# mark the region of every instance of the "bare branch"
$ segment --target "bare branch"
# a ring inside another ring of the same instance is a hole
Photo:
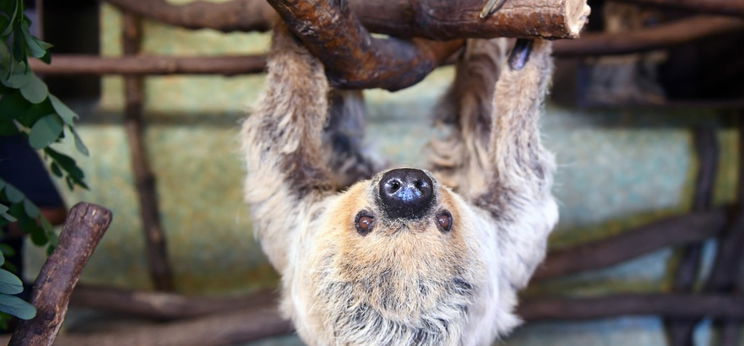
[[[476,37],[519,37],[576,38],[587,19],[590,11],[585,0],[511,0],[495,13],[483,20],[479,15],[485,0],[454,0],[450,1],[436,0],[350,0],[349,5],[361,22],[373,32],[402,37],[419,37],[437,40],[446,40]],[[265,31],[270,29],[273,11],[264,0],[235,0],[217,3],[198,1],[183,5],[174,5],[162,0],[103,0],[141,16],[169,24],[193,29],[208,28],[223,31]]]
[[[266,55],[195,57],[143,56],[102,57],[91,55],[60,55],[54,55],[53,63],[48,65],[38,60],[30,60],[32,70],[41,74],[57,74],[68,75],[81,74],[104,75],[108,74],[123,75],[159,75],[182,74],[215,74],[230,75],[260,73],[265,71]]]
[[[726,223],[725,211],[720,209],[707,212],[698,212],[662,219],[608,238],[555,251],[551,251],[544,262],[533,275],[533,280],[543,280],[576,273],[583,271],[601,269],[666,247],[698,242],[718,234],[724,227]]]
[[[626,54],[671,47],[719,34],[744,30],[744,20],[727,17],[698,16],[641,30],[611,34],[585,34],[578,40],[564,40],[557,42],[554,48],[554,55],[562,57],[596,55]]]
[[[744,16],[744,0],[611,0],[614,1],[630,3],[647,6],[655,6],[660,8],[673,9],[677,9],[697,12],[707,14],[713,14],[739,16]]]
[[[79,203],[71,209],[60,236],[58,247],[47,259],[38,276],[33,290],[32,303],[37,309],[36,317],[27,321],[21,321],[13,334],[10,344],[14,346],[35,345],[49,345],[53,343],[66,314],[70,296],[78,281],[84,267],[111,222],[112,216],[111,212],[103,207],[86,203]]]

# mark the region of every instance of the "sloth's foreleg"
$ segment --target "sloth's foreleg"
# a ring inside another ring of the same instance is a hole
[[[298,235],[299,223],[325,195],[336,189],[326,162],[327,155],[321,139],[328,113],[328,103],[327,96],[330,90],[321,62],[311,55],[287,30],[283,24],[277,24],[274,30],[271,51],[267,67],[266,88],[252,113],[244,122],[241,135],[247,170],[244,189],[246,200],[251,206],[254,230],[271,262],[282,273],[287,266],[287,253],[291,243]]]
[[[490,160],[486,190],[475,199],[475,204],[487,210],[498,224],[499,253],[503,277],[515,288],[525,286],[535,268],[543,259],[548,235],[557,221],[558,213],[551,191],[555,165],[552,155],[541,145],[539,120],[552,71],[551,42],[542,40],[536,40],[531,43],[519,40],[507,64],[502,70],[495,87],[492,104],[492,118],[488,148]]]

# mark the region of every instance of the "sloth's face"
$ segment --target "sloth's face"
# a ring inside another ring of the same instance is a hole
[[[482,266],[475,255],[472,215],[463,201],[450,190],[439,185],[430,173],[416,169],[395,169],[379,174],[371,180],[359,182],[329,203],[310,235],[307,266],[302,268],[306,284],[310,285],[317,304],[313,307],[316,317],[331,325],[334,330],[365,330],[379,324],[391,324],[390,329],[404,327],[417,329],[428,335],[445,335],[449,322],[466,317],[470,303],[483,275]]]

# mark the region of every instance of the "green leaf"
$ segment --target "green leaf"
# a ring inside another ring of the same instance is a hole
[[[3,254],[2,253],[1,251],[0,253],[0,266],[2,266],[5,262],[5,258]]]
[[[8,21],[9,25],[3,31],[0,35],[0,36],[5,37],[11,33],[14,27],[14,23],[16,19],[17,14],[19,11],[19,2],[22,6],[22,2],[18,1],[13,1],[15,2],[15,6],[14,6],[9,19]]]
[[[52,105],[54,109],[65,122],[67,125],[73,126],[74,119],[78,117],[77,114],[68,107],[61,101],[55,96],[50,94],[49,96]]]
[[[27,320],[36,317],[36,311],[35,307],[19,298],[14,296],[4,295],[0,294],[0,311],[2,311],[15,316],[21,319]]]
[[[0,269],[0,293],[5,294],[10,294],[12,295],[20,293],[23,291],[23,284],[21,280],[14,274],[4,269]]]
[[[52,173],[56,176],[60,178],[64,177],[63,176],[63,174],[59,166],[54,162],[52,162],[50,166]]]
[[[43,117],[36,122],[31,129],[29,136],[29,142],[32,147],[36,149],[42,149],[53,143],[59,138],[63,128],[63,123],[57,114],[50,114]]]
[[[76,184],[86,189],[89,187],[83,182],[84,174],[82,170],[77,166],[74,160],[70,157],[48,147],[44,149],[44,152],[64,170],[68,175],[65,179],[68,185],[71,189]]]
[[[72,133],[74,138],[76,149],[82,154],[86,156],[89,156],[89,151],[78,134],[73,127],[69,126],[68,127]]]
[[[10,246],[6,244],[0,244],[0,251],[3,255],[4,256],[11,256],[15,255],[15,250]]]
[[[24,98],[23,101],[25,103],[26,107],[24,111],[21,115],[16,118],[16,120],[26,127],[30,128],[41,118],[50,114],[55,113],[50,101],[45,101],[38,104],[32,104],[27,101]]]
[[[9,208],[7,206],[0,204],[0,215],[4,220],[9,222],[13,222],[17,221],[17,219],[8,213]]]
[[[27,229],[30,234],[30,238],[33,244],[37,246],[43,246],[47,244],[48,240],[47,235],[44,229],[40,226],[34,220],[30,223],[21,225],[25,232]]]
[[[22,70],[20,71],[15,71],[11,74],[9,78],[3,80],[3,84],[8,87],[19,89],[31,82],[31,78],[32,74]]]
[[[15,123],[11,118],[0,115],[0,134],[1,136],[5,136],[14,135],[20,133],[18,127]]]
[[[23,31],[23,37],[25,41],[26,45],[30,52],[33,57],[39,58],[43,57],[46,53],[46,49],[41,45],[47,46],[51,46],[47,43],[39,40],[32,36],[28,30],[28,25],[24,23],[22,33]]]
[[[36,205],[28,199],[25,199],[23,203],[24,203],[24,208],[27,215],[32,218],[36,218],[40,216],[40,211]]]
[[[44,82],[35,75],[36,74],[31,73],[27,84],[23,85],[20,89],[22,94],[28,101],[32,103],[37,104],[43,101],[47,98],[48,94],[48,89]]]
[[[19,91],[14,90],[8,93],[3,93],[3,97],[0,100],[0,116],[4,119],[12,119],[17,117],[21,115],[25,112],[28,107],[28,104]]]
[[[10,184],[5,185],[5,194],[8,200],[12,203],[17,203],[21,202],[24,198],[24,194],[19,190]]]

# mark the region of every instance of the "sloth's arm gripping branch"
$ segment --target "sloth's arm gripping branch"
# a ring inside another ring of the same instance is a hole
[[[551,193],[554,164],[552,155],[542,147],[538,121],[543,109],[543,104],[552,71],[551,42],[536,39],[531,46],[517,44],[507,67],[503,68],[494,90],[491,128],[488,151],[491,160],[490,175],[486,190],[475,202],[492,214],[498,226],[500,254],[504,262],[503,269],[505,278],[516,288],[525,285],[538,263],[543,259],[548,234],[557,220],[557,207]],[[522,55],[522,59],[513,59],[526,50],[528,54]]]
[[[282,24],[277,24],[274,32],[266,82],[267,87],[254,110],[243,125],[242,137],[247,169],[247,177],[245,183],[245,196],[251,206],[253,228],[272,264],[281,272],[286,266],[288,248],[296,235],[297,224],[325,194],[334,189],[322,145],[322,134],[328,112],[328,96],[329,88],[322,64],[294,39]]]

